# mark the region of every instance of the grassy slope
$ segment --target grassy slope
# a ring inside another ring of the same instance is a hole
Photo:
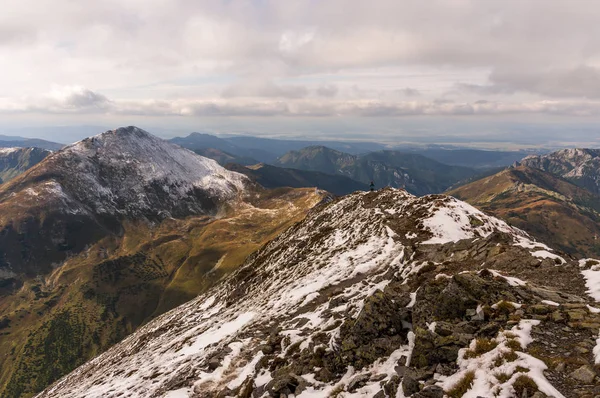
[[[13,295],[0,297],[0,320],[8,319],[8,326],[0,329],[0,397],[28,397],[85,361],[103,351],[152,318],[196,296],[241,264],[247,256],[276,235],[302,218],[322,198],[312,189],[283,189],[265,192],[251,204],[241,204],[222,218],[194,217],[183,220],[169,220],[153,228],[145,223],[127,224],[122,238],[108,237],[98,242],[82,254],[68,260],[48,277],[29,280]]]
[[[450,191],[449,194],[466,201],[530,233],[537,238],[551,246],[579,256],[596,256],[600,254],[600,242],[596,238],[600,233],[600,198],[568,182],[543,171],[522,167],[509,169]]]

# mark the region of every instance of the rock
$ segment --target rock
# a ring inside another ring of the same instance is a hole
[[[347,387],[348,392],[352,393],[353,392],[362,387],[369,381],[370,377],[370,375],[366,375],[362,374],[364,375],[359,375],[351,379]]]
[[[449,376],[455,373],[455,369],[451,366],[446,364],[438,364],[436,367],[435,372],[441,375],[445,376]]]
[[[502,326],[498,323],[492,322],[493,323],[489,323],[482,327],[478,334],[479,336],[483,336],[491,338],[496,337]]]
[[[533,394],[531,398],[546,398],[547,396],[543,393],[538,391],[534,394]]]
[[[410,396],[420,391],[420,385],[418,381],[409,376],[405,375],[403,379],[402,380],[401,386],[405,396]]]
[[[431,386],[426,386],[423,390],[412,396],[415,398],[443,398],[444,396],[444,391],[441,387],[434,385],[429,385]]]
[[[400,379],[397,375],[393,375],[388,383],[386,383],[383,387],[384,393],[389,397],[394,397],[397,395],[399,383],[400,383]]]
[[[405,373],[406,375],[406,370],[409,369],[405,366],[396,366],[395,369],[396,372],[399,377],[404,377]]]
[[[454,332],[454,328],[452,324],[447,322],[437,322],[436,325],[435,329],[435,333],[443,337],[445,337],[453,334]]]
[[[381,357],[388,356],[400,345],[406,344],[408,331],[405,325],[410,322],[410,309],[399,305],[398,294],[390,283],[383,291],[379,290],[365,300],[363,308],[356,319],[347,319],[340,327],[341,364],[346,366],[350,365],[357,369],[363,368],[371,364]]]
[[[587,311],[583,309],[574,309],[570,310],[567,310],[566,313],[570,322],[579,322],[583,321],[586,317],[587,313]]]
[[[291,373],[290,374],[288,369],[282,368],[277,371],[274,375],[274,379],[267,384],[266,389],[271,395],[275,396],[288,395],[293,394],[297,395],[306,389],[308,383],[301,377]]]
[[[537,305],[533,305],[528,308],[531,313],[539,315],[544,315],[548,314],[552,312],[553,308],[548,305],[540,304],[535,304]]]
[[[434,375],[434,369],[422,369],[408,368],[404,376],[408,376],[418,381],[422,381],[424,380],[431,379]]]
[[[596,374],[592,367],[588,365],[585,365],[572,372],[569,376],[574,379],[581,382],[587,384],[591,384],[595,380]]]
[[[376,382],[384,380],[388,376],[385,374],[374,374],[376,375],[372,375],[369,380],[371,382]]]
[[[237,397],[242,398],[251,398],[254,390],[254,382],[253,380],[250,376],[246,378],[246,379],[240,388]]]
[[[555,368],[555,371],[561,373],[563,373],[564,372],[566,368],[566,364],[563,362],[559,362]]]
[[[221,363],[221,359],[217,357],[212,357],[208,362],[208,368],[212,371],[213,371],[220,367]]]

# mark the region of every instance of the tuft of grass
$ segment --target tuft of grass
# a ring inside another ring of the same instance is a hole
[[[521,366],[517,366],[515,372],[520,373],[525,373],[529,372],[530,369],[529,369]]]
[[[521,350],[522,348],[522,347],[518,340],[514,339],[510,339],[505,343],[507,347],[512,349],[514,351]]]
[[[496,311],[499,315],[500,314],[508,315],[515,311],[515,308],[513,304],[505,300],[501,300],[497,305],[496,307]]]
[[[513,384],[513,387],[516,393],[517,398],[518,397],[522,396],[524,391],[527,390],[527,395],[530,396],[538,392],[538,387],[534,380],[528,376],[524,375],[520,375]]]
[[[328,398],[336,398],[340,397],[342,393],[343,393],[345,388],[345,384],[340,384],[329,393]]]
[[[494,374],[494,376],[500,383],[504,383],[508,381],[511,377],[511,375],[510,374],[502,373],[496,373],[498,374]]]
[[[475,371],[469,371],[464,375],[462,379],[453,386],[450,390],[446,391],[446,394],[451,398],[459,398],[463,396],[472,386],[475,378]]]
[[[464,356],[465,359],[474,358],[479,356],[492,350],[497,347],[498,343],[496,341],[485,338],[478,338],[476,341],[475,348],[467,350]]]
[[[495,367],[498,367],[507,362],[513,362],[518,359],[518,355],[513,351],[511,350],[500,355],[494,359],[494,363],[493,363]]]

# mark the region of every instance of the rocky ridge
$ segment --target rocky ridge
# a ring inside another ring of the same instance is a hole
[[[438,195],[418,198],[403,191],[388,189],[377,192],[353,194],[313,210],[304,221],[289,229],[253,255],[229,279],[197,298],[159,317],[105,353],[92,360],[41,393],[39,397],[215,397],[360,397],[436,397],[519,396],[592,397],[599,394],[598,364],[600,360],[600,262],[593,260],[576,261],[532,240],[527,234],[450,197]]]

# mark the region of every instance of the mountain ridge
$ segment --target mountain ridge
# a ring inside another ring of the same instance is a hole
[[[539,392],[556,397],[566,396],[575,387],[588,394],[594,390],[593,383],[575,385],[577,380],[556,378],[557,372],[535,356],[550,355],[545,328],[551,328],[558,338],[572,337],[559,348],[561,354],[579,344],[595,347],[600,319],[592,299],[585,297],[586,285],[593,291],[596,282],[580,273],[580,264],[529,238],[527,234],[456,199],[440,195],[418,198],[398,190],[387,189],[376,192],[356,193],[312,210],[305,220],[287,230],[248,259],[244,265],[226,281],[192,301],[160,317],[102,355],[89,362],[41,393],[40,398],[114,395],[183,397],[194,396],[295,396],[300,398],[319,396],[435,397],[472,395],[510,397]],[[593,369],[594,355],[589,350],[576,361],[565,365],[569,372],[578,368],[592,369],[591,382],[598,376]],[[567,316],[570,327],[578,327],[578,336],[556,330],[565,326],[552,317]],[[591,261],[582,265],[591,273],[600,272]]]

